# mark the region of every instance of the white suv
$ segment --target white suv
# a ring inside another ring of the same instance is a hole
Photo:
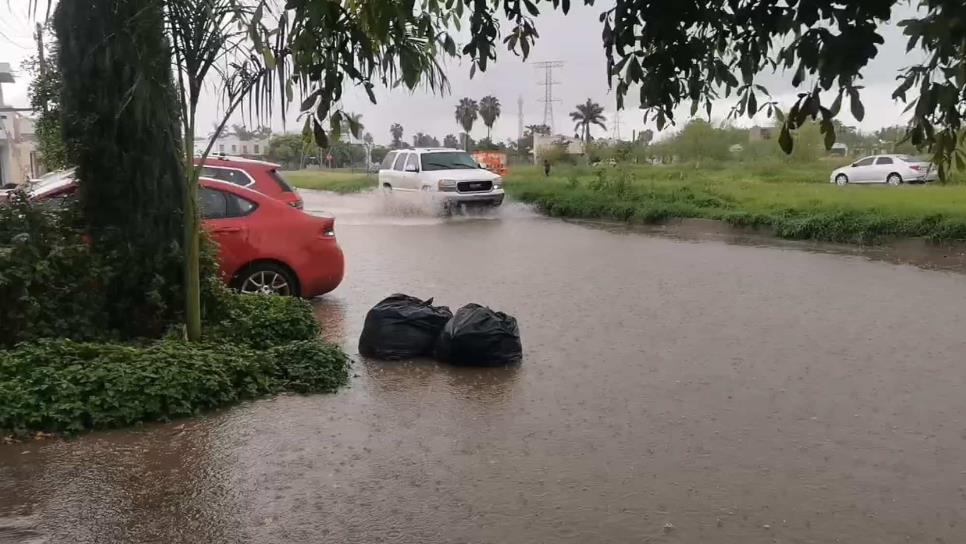
[[[465,151],[447,148],[416,148],[389,152],[382,163],[378,175],[378,182],[381,189],[393,191],[430,192],[445,205],[476,204],[494,206],[500,206],[504,199],[503,181],[500,176],[482,167]]]

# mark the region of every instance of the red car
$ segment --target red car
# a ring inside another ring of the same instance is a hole
[[[344,273],[344,256],[334,234],[334,218],[309,215],[289,204],[251,189],[220,180],[201,178],[199,182],[199,202],[204,228],[219,245],[219,258],[223,278],[230,286],[246,293],[267,293],[311,298],[332,291],[341,283]],[[29,193],[31,199],[44,201],[68,196],[76,191],[77,185],[70,170],[49,175],[36,184]]]
[[[211,155],[203,161],[195,158],[195,164],[201,166],[201,177],[216,179],[252,189],[286,203],[295,208],[302,209],[303,201],[296,191],[278,174],[279,165],[263,161],[220,155]]]
[[[342,282],[344,271],[344,257],[335,237],[333,218],[312,216],[254,190],[218,180],[201,179],[199,193],[200,208],[205,229],[220,246],[220,263],[223,276],[227,283],[242,292],[290,295],[311,298],[333,290]]]

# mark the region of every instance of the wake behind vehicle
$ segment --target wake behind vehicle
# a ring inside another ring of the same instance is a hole
[[[896,186],[906,183],[925,183],[938,179],[938,173],[936,169],[931,163],[908,155],[894,154],[865,157],[847,166],[834,170],[830,176],[830,182],[839,185],[844,185],[852,183],[885,183]]]
[[[503,181],[500,176],[480,166],[472,156],[464,151],[447,148],[416,148],[389,152],[382,163],[378,176],[379,187],[386,191],[430,194],[436,200],[445,207],[467,205],[500,206],[504,199]]]

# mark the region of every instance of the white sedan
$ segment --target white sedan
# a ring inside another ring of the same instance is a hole
[[[938,177],[936,169],[931,163],[906,155],[891,154],[865,157],[847,166],[834,170],[830,177],[830,182],[840,185],[845,185],[851,183],[887,183],[891,185],[898,185],[905,183],[935,181]]]

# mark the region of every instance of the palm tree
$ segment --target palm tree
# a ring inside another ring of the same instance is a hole
[[[392,148],[399,148],[404,131],[403,126],[397,123],[391,125],[390,131],[392,138]]]
[[[491,95],[489,95],[482,98],[479,103],[479,113],[487,129],[487,139],[491,138],[491,130],[496,120],[501,114],[501,105],[498,99]]]
[[[590,125],[596,125],[606,130],[605,120],[607,119],[603,116],[603,107],[589,99],[583,104],[578,104],[575,111],[570,113],[571,118],[575,123],[575,131],[582,135],[582,138],[585,144],[590,141]]]
[[[455,117],[458,123],[464,130],[465,135],[464,140],[464,149],[466,148],[469,134],[475,121],[478,117],[479,109],[476,101],[469,98],[462,98],[456,108],[455,113]]]
[[[550,127],[544,124],[532,124],[525,127],[527,131],[528,131],[532,134],[549,135],[550,133]]]

